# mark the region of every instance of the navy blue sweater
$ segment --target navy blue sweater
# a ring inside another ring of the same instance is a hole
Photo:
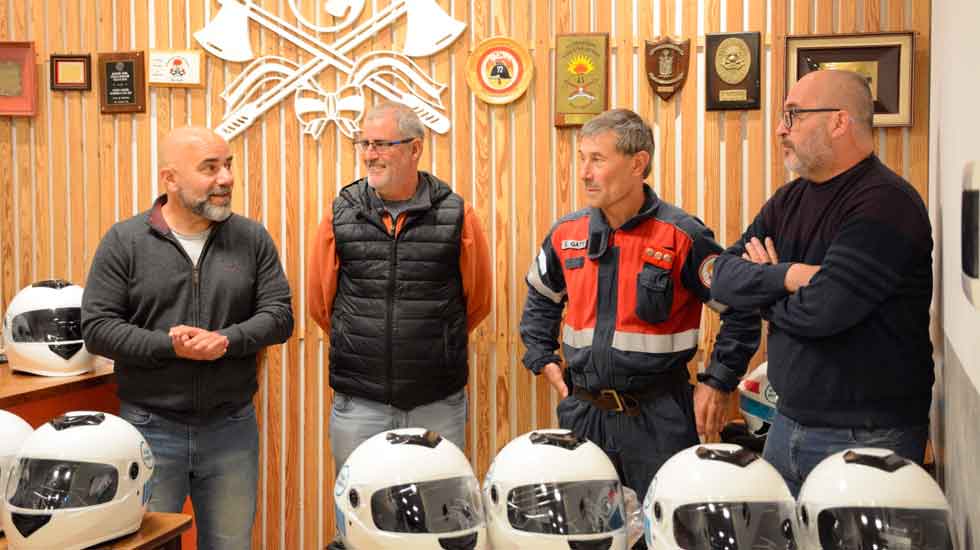
[[[779,397],[779,412],[805,425],[845,427],[892,427],[927,423],[934,377],[928,313],[932,294],[932,236],[927,211],[916,190],[872,155],[828,182],[818,184],[799,178],[779,189],[761,210],[740,240],[716,261],[712,289],[713,298],[743,312],[753,312],[770,321],[768,341],[769,378]],[[745,242],[755,236],[761,240],[768,236],[774,239],[780,263],[776,265],[758,265],[742,259]],[[784,288],[786,270],[795,262],[822,266],[809,285],[790,295]],[[731,372],[708,372],[719,380],[730,380],[744,373],[745,365],[732,366]]]

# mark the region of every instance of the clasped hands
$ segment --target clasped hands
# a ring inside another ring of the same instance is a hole
[[[172,341],[173,348],[178,357],[194,360],[205,361],[211,361],[220,358],[227,352],[229,341],[227,337],[217,332],[208,331],[202,328],[183,325],[177,325],[170,329],[169,334]]]

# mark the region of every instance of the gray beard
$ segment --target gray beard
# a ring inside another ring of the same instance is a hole
[[[179,195],[182,203],[188,209],[198,215],[212,222],[224,222],[232,213],[230,206],[217,206],[209,203],[210,194],[200,201],[194,201],[188,200],[181,192]]]

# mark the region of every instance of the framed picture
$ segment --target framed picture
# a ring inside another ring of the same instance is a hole
[[[204,59],[203,50],[150,50],[148,57],[148,82],[149,86],[167,87],[204,88]]]
[[[760,54],[761,33],[756,32],[726,33],[706,34],[705,39],[705,69],[706,73],[705,104],[707,111],[724,110],[754,110],[760,108],[761,89]]]
[[[608,108],[608,33],[559,34],[556,38],[555,79],[555,125],[559,127],[580,126]]]
[[[832,69],[853,71],[865,77],[869,83],[874,101],[874,126],[879,127],[908,126],[913,125],[912,99],[914,32],[890,32],[885,33],[791,36],[786,36],[786,58],[787,62],[786,81],[787,90],[802,76],[814,70]]]
[[[87,54],[51,54],[50,59],[50,89],[56,91],[91,90],[91,56]]]
[[[486,103],[495,104],[506,104],[516,100],[527,90],[533,75],[533,61],[527,49],[513,39],[498,36],[486,39],[477,45],[467,60],[466,71],[467,83],[475,95]]]
[[[128,51],[126,52],[117,52],[99,53],[99,62],[98,67],[101,89],[100,94],[101,110],[102,114],[145,112],[146,106],[145,60],[143,51]]]
[[[13,116],[34,116],[36,109],[37,93],[36,88],[35,51],[33,42],[0,42],[0,115]]]

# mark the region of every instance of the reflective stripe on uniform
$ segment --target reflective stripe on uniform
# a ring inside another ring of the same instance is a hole
[[[557,293],[549,288],[543,281],[540,276],[535,262],[533,261],[526,278],[529,285],[541,294],[557,304],[561,302],[565,295],[565,292]]]
[[[647,353],[674,353],[697,347],[699,332],[698,328],[671,334],[655,334],[633,333],[618,331],[614,333],[611,347],[619,351]],[[594,336],[594,329],[590,328],[575,330],[565,324],[563,331],[563,342],[573,348],[584,348],[592,345]]]

